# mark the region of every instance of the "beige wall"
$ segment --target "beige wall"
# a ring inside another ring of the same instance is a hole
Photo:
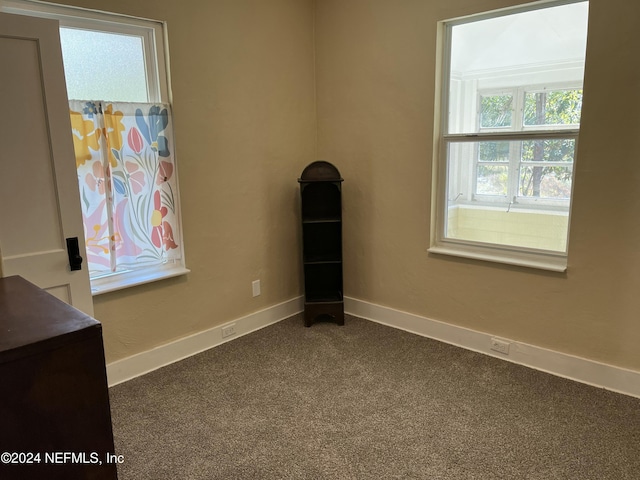
[[[568,273],[560,274],[427,254],[430,232],[431,187],[437,21],[524,2],[516,0],[322,0],[317,2],[316,39],[318,107],[318,156],[336,163],[344,177],[345,295],[450,323],[640,371],[640,220],[640,167],[640,63],[637,58],[640,45],[637,29],[640,4],[634,0],[591,0],[591,8],[582,127],[576,170],[575,193],[571,225]]]
[[[168,25],[176,139],[187,265],[190,275],[95,297],[95,316],[102,322],[108,363],[188,335],[301,295],[298,219],[298,178],[304,166],[315,159],[315,102],[313,68],[313,2],[296,0],[189,1],[155,0],[65,0],[65,3],[167,21]],[[262,295],[253,299],[251,281],[261,279]]]
[[[516,0],[209,0],[185,2],[166,0],[64,0],[74,4],[168,21],[177,144],[187,261],[191,275],[96,297],[95,316],[103,322],[108,361],[113,361],[300,295],[297,177],[304,166],[318,157],[336,163],[344,177],[345,295],[454,324],[640,371],[640,296],[636,292],[640,284],[640,197],[636,194],[639,179],[640,108],[640,38],[635,34],[640,5],[634,0],[592,0],[580,152],[577,161],[568,273],[562,274],[431,255],[425,251],[429,244],[437,21],[523,2]],[[260,277],[264,294],[252,299],[250,283]],[[625,101],[613,101],[623,91]]]

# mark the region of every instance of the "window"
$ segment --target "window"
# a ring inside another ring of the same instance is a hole
[[[60,23],[60,34],[77,166],[87,254],[92,290],[96,294],[186,273],[181,234],[178,188],[174,149],[173,129],[164,48],[164,28],[163,23],[111,14],[24,0],[0,0],[1,11],[57,19]]]
[[[567,211],[571,192],[572,168],[575,151],[576,138],[527,140],[521,141],[490,141],[487,134],[487,140],[477,144],[474,148],[475,157],[473,199],[481,202],[516,203],[555,206]],[[484,133],[550,129],[558,131],[575,129],[579,127],[582,98],[582,89],[575,85],[573,88],[559,88],[541,87],[537,90],[520,88],[494,93],[479,92],[479,131]]]
[[[577,149],[583,92],[582,87],[586,43],[588,3],[564,1],[493,13],[445,23],[442,106],[439,149],[436,172],[437,190],[434,224],[436,233],[429,251],[557,270],[565,270],[574,166]]]

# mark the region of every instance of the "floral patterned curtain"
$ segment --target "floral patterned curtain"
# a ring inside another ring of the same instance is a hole
[[[112,103],[97,101],[73,101],[69,102],[85,233],[88,267],[92,277],[165,263],[180,258],[181,254],[177,210],[177,185],[172,147],[172,125],[169,106],[165,104]]]

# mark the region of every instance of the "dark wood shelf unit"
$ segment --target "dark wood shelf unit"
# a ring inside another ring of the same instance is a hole
[[[314,162],[306,168],[301,177],[300,181],[303,186],[301,193],[302,199],[302,215],[303,221],[324,220],[328,220],[341,221],[341,185],[342,179],[331,179],[329,175],[322,175],[327,172],[319,172],[320,167],[330,170],[328,162],[322,162],[324,165],[320,165],[320,162]],[[331,166],[339,177],[339,173],[335,167]]]
[[[343,301],[342,292],[316,292],[307,297],[310,303],[318,304],[322,304],[339,303]]]
[[[303,224],[303,236],[304,240],[303,251],[304,262],[334,261],[338,262],[342,262],[342,235],[340,222],[333,222],[329,223],[307,223]]]
[[[305,224],[309,224],[328,223],[340,223],[342,219],[330,218],[316,218],[314,219],[303,219],[302,223]]]
[[[335,166],[325,161],[316,161],[307,166],[298,180],[300,184],[303,246],[302,253],[304,274],[305,302],[304,324],[308,327],[319,319],[328,318],[340,325],[344,324],[342,249],[342,212],[341,189],[343,180]]]
[[[325,264],[342,263],[342,260],[335,258],[332,254],[321,255],[317,255],[309,256],[305,257],[304,262],[305,265]]]

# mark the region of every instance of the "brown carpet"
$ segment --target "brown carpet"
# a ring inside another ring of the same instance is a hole
[[[345,327],[323,322],[306,329],[299,315],[110,389],[116,452],[126,457],[119,467],[120,480],[207,479],[531,479],[619,480],[640,478],[640,400],[598,389],[347,315]]]

